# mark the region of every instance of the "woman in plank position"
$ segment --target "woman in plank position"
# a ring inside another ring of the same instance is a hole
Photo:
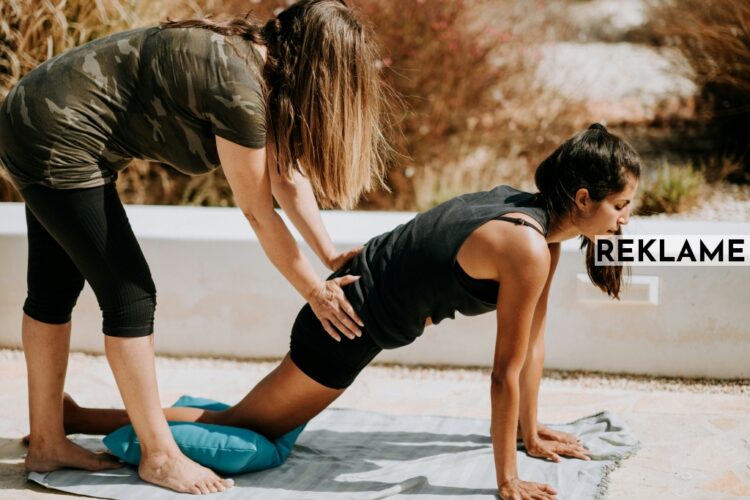
[[[537,401],[544,357],[543,335],[549,290],[560,253],[560,242],[581,235],[586,251],[586,264],[592,282],[611,297],[619,297],[623,268],[594,266],[593,241],[596,235],[617,234],[628,220],[640,173],[640,160],[632,147],[597,123],[566,141],[538,167],[535,178],[539,193],[531,194],[506,186],[460,196],[416,216],[413,220],[369,241],[362,252],[331,276],[360,275],[362,279],[345,287],[345,294],[365,323],[360,339],[340,344],[329,337],[308,304],[302,309],[293,325],[289,355],[236,405],[220,413],[191,408],[165,408],[166,419],[246,427],[271,437],[279,436],[314,417],[336,399],[379,352],[409,344],[422,334],[425,326],[460,314],[475,315],[496,310],[497,332],[491,381],[491,431],[499,492],[504,499],[550,499],[557,493],[549,486],[520,480],[516,467],[516,442],[519,432],[529,455],[557,461],[563,456],[587,460],[586,450],[569,434],[554,431],[537,423]],[[123,410],[83,409],[67,398],[65,418],[67,432],[108,433],[130,421]]]
[[[160,411],[152,345],[156,292],[150,271],[114,186],[118,174],[134,157],[166,163],[187,174],[205,174],[221,165],[239,206],[252,227],[269,259],[308,303],[330,339],[356,338],[362,323],[341,290],[354,276],[321,280],[274,209],[273,195],[320,259],[332,270],[338,269],[358,251],[338,253],[322,223],[316,202],[348,208],[382,175],[387,145],[383,139],[382,94],[372,43],[352,11],[340,0],[301,0],[263,25],[249,18],[220,23],[203,20],[175,22],[113,34],[68,51],[41,64],[18,82],[0,106],[0,159],[26,203],[28,234],[28,294],[23,309],[22,337],[28,372],[31,442],[25,464],[29,471],[45,472],[67,467],[95,470],[120,466],[113,460],[89,452],[67,440],[63,432],[63,390],[68,358],[72,310],[86,279],[93,288],[102,311],[105,350],[126,408],[144,450],[139,472],[141,479],[181,492],[203,493],[221,491],[228,485],[212,472],[190,461],[179,450]]]

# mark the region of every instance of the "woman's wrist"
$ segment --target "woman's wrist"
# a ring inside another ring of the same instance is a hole
[[[528,450],[533,448],[540,442],[539,437],[539,436],[535,434],[533,435],[524,435],[522,439],[524,447]]]
[[[336,248],[333,243],[329,240],[328,244],[324,245],[324,246],[321,250],[321,261],[326,267],[332,271],[335,271],[336,263],[337,260],[341,254]]]
[[[537,438],[539,429],[537,423],[533,420],[524,421],[523,419],[519,419],[518,428],[518,433],[517,438],[521,439],[525,442],[529,440]]]
[[[333,266],[334,268],[334,262],[337,256],[335,249],[331,249],[330,253],[326,252],[321,257],[321,261],[328,270],[334,271]]]
[[[514,475],[502,476],[498,477],[498,489],[501,490],[505,487],[517,482],[520,480],[517,474],[512,474]]]
[[[317,282],[313,284],[308,284],[303,290],[302,294],[303,298],[307,303],[311,302],[319,295],[324,282]]]
[[[520,437],[521,437],[524,443],[532,442],[538,439],[538,430],[535,426],[530,429],[523,429]]]

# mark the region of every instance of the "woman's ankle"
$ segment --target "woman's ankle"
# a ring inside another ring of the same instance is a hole
[[[161,440],[144,445],[141,441],[141,462],[148,461],[157,461],[174,459],[184,455],[170,435],[170,440]]]
[[[68,439],[63,430],[55,431],[48,429],[33,431],[28,435],[30,447],[38,449],[49,448],[55,448],[68,441]]]

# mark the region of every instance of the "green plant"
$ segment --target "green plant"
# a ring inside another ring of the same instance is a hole
[[[706,181],[703,172],[689,163],[683,166],[673,165],[665,161],[656,171],[654,176],[650,179],[644,179],[637,205],[637,215],[652,215],[660,213],[672,214],[682,212],[697,205],[706,185]]]

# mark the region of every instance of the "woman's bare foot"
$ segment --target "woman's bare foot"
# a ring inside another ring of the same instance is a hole
[[[89,470],[104,470],[122,467],[121,463],[112,456],[102,453],[93,453],[73,443],[65,437],[53,442],[35,439],[34,443],[30,445],[25,461],[25,467],[27,471],[40,472],[48,472],[64,468],[71,468]]]
[[[181,454],[171,456],[166,454],[155,454],[142,460],[138,472],[142,480],[182,493],[203,494],[222,492],[234,485],[233,479],[222,479],[209,469],[199,465]]]
[[[79,432],[76,425],[77,421],[77,411],[80,407],[68,393],[63,393],[63,420],[64,430],[66,435],[73,434]],[[22,443],[28,447],[30,443],[30,435],[27,435],[22,438]]]

